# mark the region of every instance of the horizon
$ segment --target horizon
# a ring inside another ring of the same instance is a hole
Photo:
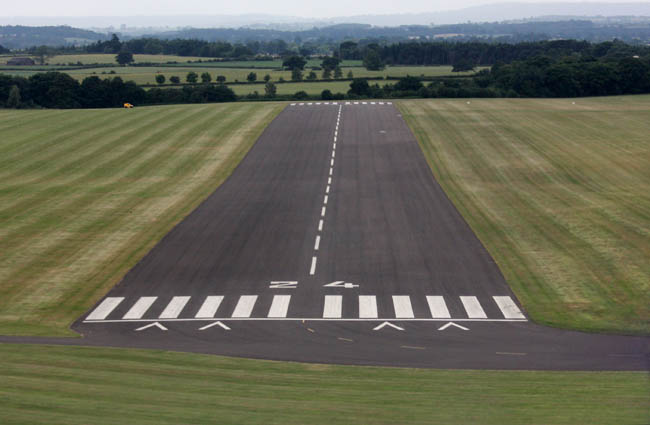
[[[79,0],[64,0],[55,4],[41,0],[35,0],[28,3],[12,3],[4,7],[0,19],[76,19],[80,18],[131,19],[144,18],[239,17],[291,18],[301,20],[322,20],[343,19],[353,17],[393,15],[401,16],[455,12],[470,8],[488,6],[500,6],[514,4],[535,7],[547,7],[572,5],[576,6],[581,5],[595,7],[599,5],[641,6],[650,4],[646,2],[625,0],[593,1],[526,0],[514,1],[472,0],[440,0],[433,5],[423,0],[408,0],[401,2],[398,7],[392,0],[359,0],[352,5],[342,0],[335,0],[322,4],[294,4],[285,0],[270,5],[266,2],[254,0],[241,4],[235,4],[223,7],[210,3],[188,10],[187,3],[176,1],[165,3],[165,10],[160,9],[161,5],[153,0],[138,1],[136,5],[127,0],[115,0],[109,5],[104,5],[105,14],[95,14],[96,9]],[[123,10],[131,10],[130,14],[118,13]],[[63,8],[66,12],[60,13]]]

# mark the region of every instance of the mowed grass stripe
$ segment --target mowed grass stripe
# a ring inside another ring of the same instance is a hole
[[[647,260],[650,251],[650,178],[647,166],[650,160],[650,96],[632,96],[623,98],[580,99],[577,106],[566,100],[472,100],[471,104],[454,100],[400,102],[399,106],[418,139],[436,177],[498,263],[507,280],[532,318],[542,323],[588,330],[646,333],[650,330],[650,265]]]
[[[150,121],[149,116],[141,111],[121,117],[124,111],[118,110],[105,110],[105,112],[95,111],[97,113],[79,117],[80,121],[66,119],[66,128],[72,127],[70,131],[62,132],[60,126],[53,120],[49,120],[53,128],[47,130],[45,135],[38,135],[20,143],[25,146],[31,150],[22,150],[15,153],[8,163],[20,159],[22,170],[11,170],[16,178],[28,175],[28,171],[38,171],[37,175],[42,179],[48,179],[42,172],[45,168],[57,172],[72,165],[73,161],[95,160],[97,156],[92,155],[92,150],[98,147],[92,142],[96,139],[104,140],[107,136],[116,139],[124,135],[123,129],[131,127],[139,121]],[[84,159],[76,152],[80,149],[84,149],[89,152]],[[51,131],[55,132],[56,136],[52,138]]]
[[[139,108],[149,115],[149,120],[131,121],[117,137],[106,132],[103,138],[88,142],[94,145],[91,151],[81,149],[72,161],[76,166],[62,168],[60,173],[51,176],[49,186],[59,189],[50,191],[45,183],[38,208],[29,208],[29,218],[22,220],[2,237],[0,241],[10,254],[0,262],[0,330],[6,333],[65,333],[65,327],[86,309],[112,285],[177,222],[218,186],[250,147],[264,128],[284,105],[278,104],[239,104],[235,105],[201,105],[169,107]],[[50,321],[46,324],[39,324],[45,315]],[[94,154],[86,161],[79,161],[90,153]],[[79,115],[88,111],[68,111]]]
[[[61,206],[62,211],[75,211],[69,215],[65,215],[73,226],[83,224],[81,228],[72,227],[69,231],[74,235],[70,238],[57,241],[56,245],[49,248],[50,252],[43,252],[42,257],[49,258],[56,254],[72,258],[87,250],[85,246],[73,243],[76,233],[86,233],[92,228],[105,232],[110,232],[104,227],[112,223],[120,225],[119,220],[107,221],[105,216],[124,218],[129,217],[117,212],[122,210],[129,211],[142,201],[143,197],[162,189],[160,181],[154,181],[118,204],[101,207],[102,213],[94,221],[86,222],[81,218],[88,215],[86,209],[91,208],[97,208],[101,201],[93,191],[69,204]],[[182,126],[176,125],[177,130],[168,133],[168,146],[157,141],[156,149],[150,149],[149,144],[145,147],[139,143],[138,152],[133,149],[128,150],[128,157],[119,157],[111,161],[126,165],[122,161],[131,158],[135,159],[131,165],[115,175],[108,185],[101,187],[99,198],[104,193],[116,190],[127,180],[136,180],[144,174],[156,170],[164,169],[166,165],[161,161],[176,161],[178,157],[171,156],[166,151],[171,146],[185,143],[186,138],[192,138],[202,125],[209,121],[213,117],[204,115],[205,110],[198,110],[199,114],[204,118],[193,126]],[[39,284],[37,289],[26,285],[21,291],[16,292],[14,297],[6,300],[20,310],[26,304],[33,304],[33,297],[40,297],[43,290],[50,296],[53,288],[47,288]],[[41,260],[37,258],[7,277],[10,281],[19,282],[29,278],[30,274],[38,273]],[[92,174],[101,166],[92,168],[90,173],[83,177],[94,181]],[[161,134],[155,134],[142,140],[147,142],[158,138]],[[48,222],[52,222],[51,217],[43,217]],[[172,121],[170,127],[174,127],[178,122]],[[10,246],[14,252],[18,251],[17,247]],[[25,229],[19,229],[18,233],[24,232]],[[179,119],[187,118],[180,115]],[[69,247],[72,252],[67,252]]]
[[[189,118],[189,115],[171,118],[164,115],[155,121],[145,124],[156,125],[157,130],[147,135],[141,129],[145,123],[134,121],[130,123],[136,128],[126,132],[111,133],[104,143],[87,143],[93,149],[89,152],[78,152],[74,159],[34,182],[26,182],[29,187],[38,189],[32,198],[27,198],[5,210],[0,210],[0,214],[18,225],[17,229],[7,226],[10,231],[6,236],[6,240],[20,242],[15,236],[20,234],[23,241],[31,234],[38,234],[50,225],[61,224],[55,219],[64,211],[81,213],[79,208],[84,205],[91,205],[87,201],[88,197],[101,197],[110,187],[115,186],[131,164],[146,161],[149,154],[149,145],[160,142],[160,138],[176,127],[182,128],[181,124],[184,118]],[[93,172],[102,167],[112,171],[107,179],[103,179],[98,186],[93,186]],[[124,140],[123,145],[128,149],[119,149],[119,140]],[[47,209],[39,208],[47,203]],[[19,216],[25,217],[20,220],[15,219]]]
[[[514,132],[505,123],[515,121],[515,116],[503,117],[498,114],[487,112],[492,122],[506,129],[506,133],[526,144],[528,148],[559,172],[546,173],[549,182],[541,184],[552,184],[557,190],[522,191],[523,195],[536,194],[528,200],[537,204],[535,208],[547,211],[567,210],[567,214],[554,217],[560,230],[556,236],[561,247],[571,245],[582,252],[583,270],[599,272],[589,278],[599,285],[586,285],[587,290],[599,292],[598,297],[607,302],[602,308],[609,308],[635,295],[635,290],[642,282],[626,278],[631,277],[630,268],[642,268],[650,253],[649,234],[639,231],[641,224],[632,226],[608,213],[612,207],[624,205],[626,212],[630,208],[618,194],[622,192],[609,190],[609,180],[603,179],[598,183],[592,176],[600,176],[601,170],[592,164],[605,164],[610,157],[587,149],[580,155],[581,167],[565,166],[574,159],[566,153],[567,149],[580,149],[574,141],[579,135],[564,137],[559,130],[557,136],[546,138],[547,142],[542,148],[523,132]],[[612,176],[623,185],[633,184],[634,176],[622,169],[621,161],[612,160]],[[619,239],[625,240],[630,249],[627,258],[619,258],[617,252],[609,249],[610,243],[605,246],[600,241],[615,241]],[[552,120],[539,120],[540,126],[547,128],[566,126],[573,128],[578,125],[572,120],[557,117]],[[586,127],[580,130],[584,143],[594,140],[596,130]],[[578,207],[583,213],[577,221],[570,212]],[[620,261],[627,261],[625,271],[615,265]],[[638,318],[642,311],[631,311]],[[608,208],[592,207],[607,204]],[[625,120],[620,120],[621,126],[626,126]],[[616,286],[610,282],[620,282]]]
[[[298,364],[157,351],[46,346],[0,345],[0,397],[4,424],[41,423],[94,424],[136,423],[141,424],[227,424],[231,423],[296,424],[347,424],[351,423],[392,424],[454,423],[466,424],[642,424],[647,417],[647,374],[640,372],[601,372],[461,371]]]

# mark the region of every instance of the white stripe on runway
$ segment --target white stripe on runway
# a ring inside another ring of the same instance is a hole
[[[157,299],[157,297],[140,297],[127,313],[123,317],[123,319],[140,319]]]
[[[476,296],[461,296],[460,298],[469,318],[487,318],[486,314],[482,308]]]
[[[330,188],[329,184],[326,188],[326,193],[329,193],[330,189]],[[331,178],[330,179],[331,181]]]
[[[325,297],[323,314],[323,318],[341,318],[342,310],[342,295],[326,295]]]
[[[106,318],[124,299],[124,297],[106,297],[86,318],[86,320],[102,320]]]
[[[326,204],[328,203],[328,195],[326,195],[325,194],[323,203]]]
[[[324,217],[326,213],[326,207],[324,206],[322,207],[321,216]]]
[[[215,315],[224,297],[222,296],[207,296],[199,310],[194,318],[213,318]]]
[[[313,256],[310,270],[310,275],[314,275],[315,273],[316,265],[317,261],[317,257],[315,256]]]
[[[318,250],[319,249],[320,241],[320,237],[321,236],[317,235],[315,241],[314,250]]]
[[[258,297],[257,295],[241,295],[239,300],[232,314],[232,317],[237,318],[245,318],[250,317],[254,306]]]
[[[511,298],[510,296],[492,296],[502,313],[503,313],[504,317],[508,319],[512,318],[519,319],[525,319],[524,315]]]
[[[275,295],[272,302],[271,306],[269,310],[268,317],[275,318],[283,318],[287,316],[288,309],[291,297],[290,295]]]
[[[432,318],[451,318],[450,314],[445,302],[443,296],[427,296],[426,298],[429,306]]]
[[[376,296],[372,295],[370,296],[364,295],[359,295],[359,318],[377,318],[378,316]]]
[[[172,299],[160,315],[159,318],[166,319],[177,318],[191,297],[187,296],[176,296],[172,298]]]
[[[414,318],[414,314],[412,308],[409,296],[392,296],[395,313],[395,318]]]
[[[321,220],[319,221],[318,230],[321,231],[322,231],[323,227],[323,220]]]

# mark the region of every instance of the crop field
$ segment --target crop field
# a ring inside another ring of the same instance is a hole
[[[499,425],[520,424],[622,425],[647,423],[648,380],[645,372],[535,372],[459,371],[317,365],[252,360],[148,350],[15,345],[0,344],[0,405],[4,424],[117,424],[229,424],[233,423],[260,424],[426,424],[439,423]]]
[[[398,106],[418,139],[435,176],[496,261],[508,282],[531,317],[539,323],[582,330],[649,334],[650,328],[650,166],[650,96],[634,96],[569,100],[565,99],[433,100],[399,102]]]
[[[285,105],[269,103],[247,104],[242,103],[98,110],[32,110],[20,111],[0,110],[0,282],[0,334],[25,334],[72,335],[67,326],[112,286],[163,236],[217,187],[230,173],[264,128]]]
[[[85,65],[94,64],[115,64],[115,54],[73,54],[71,55],[58,55],[47,58],[46,62],[51,65],[68,65],[70,62],[75,64],[80,63]],[[167,55],[134,54],[134,60],[137,62],[163,63],[171,61],[182,62],[195,61],[200,59],[205,60],[210,58],[191,57]],[[0,56],[0,64],[5,64],[12,56]]]

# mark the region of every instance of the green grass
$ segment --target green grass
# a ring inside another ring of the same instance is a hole
[[[435,176],[497,262],[507,281],[533,320],[542,324],[583,330],[646,334],[650,332],[650,134],[650,95],[572,100],[495,99],[481,100],[430,100],[399,102],[399,108],[418,139]]]
[[[391,424],[484,424],[605,425],[648,424],[648,374],[643,372],[538,372],[460,371],[314,365],[227,358],[214,356],[156,351],[0,344],[0,406],[3,424],[120,424]]]
[[[277,103],[240,103],[95,110],[0,110],[0,271],[0,334],[71,335],[67,326],[104,294],[179,221],[190,212],[228,176],[265,127],[285,105]]]
[[[185,63],[172,66],[162,63],[158,66],[136,67],[99,67],[79,69],[62,70],[80,81],[90,76],[96,76],[103,78],[118,76],[127,81],[133,81],[139,84],[156,84],[155,77],[160,74],[165,76],[167,85],[171,76],[179,76],[182,82],[186,82],[185,76],[190,72],[195,72],[200,75],[205,72],[210,73],[214,82],[219,74],[226,77],[226,82],[245,82],[247,75],[251,72],[255,72],[260,82],[259,86],[263,87],[263,77],[268,74],[276,83],[281,77],[288,82],[291,78],[291,72],[280,70],[276,68],[261,68],[266,62],[252,62],[243,62],[194,63],[190,64]],[[347,77],[347,72],[352,71],[354,77],[358,77],[382,79],[388,76],[395,77],[413,76],[436,77],[455,75],[469,75],[473,73],[451,73],[452,66],[397,66],[387,68],[381,71],[369,71],[362,67],[349,67],[343,69],[343,77]],[[27,77],[39,72],[44,72],[44,68],[40,66],[7,69],[0,66],[0,73]],[[314,71],[320,80],[323,71]],[[306,77],[311,70],[305,69],[304,76]],[[174,57],[165,57],[171,60],[179,59]],[[228,63],[229,67],[217,66]],[[282,62],[277,62],[279,68]],[[236,63],[240,67],[234,67]],[[259,68],[251,68],[252,65]],[[259,90],[258,87],[251,90]],[[249,94],[248,90],[244,94]]]
[[[61,65],[66,65],[71,62],[75,64],[79,62],[85,65],[100,64],[116,64],[115,54],[72,54],[68,55],[57,55],[46,59],[47,63],[52,66]],[[135,62],[165,63],[171,61],[184,62],[209,59],[210,58],[190,57],[171,55],[160,55],[138,54],[133,54]],[[0,64],[5,64],[12,56],[0,56]]]

